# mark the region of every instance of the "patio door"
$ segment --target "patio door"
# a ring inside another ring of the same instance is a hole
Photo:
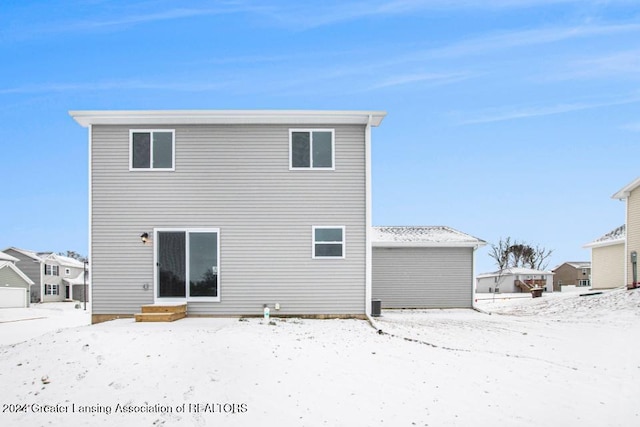
[[[158,299],[167,300],[219,301],[219,229],[157,229],[155,238],[156,246],[155,260],[156,268],[156,295]]]

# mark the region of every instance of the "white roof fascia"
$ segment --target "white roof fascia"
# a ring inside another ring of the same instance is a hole
[[[11,269],[17,274],[27,283],[30,285],[36,284],[17,267],[11,262],[7,261],[2,261],[4,262],[0,262],[0,269],[7,267]]]
[[[91,125],[163,125],[198,124],[301,124],[309,125],[355,124],[379,126],[386,114],[384,111],[341,111],[319,110],[101,110],[84,110],[80,111],[68,111],[73,119],[85,128]]]
[[[611,198],[616,199],[622,200],[628,198],[631,192],[637,188],[640,184],[640,177],[639,177],[618,191],[614,194],[613,194]]]
[[[482,247],[486,245],[486,242],[482,241],[472,242],[461,242],[445,241],[439,242],[435,241],[429,242],[404,242],[400,241],[396,242],[372,241],[372,247],[472,247],[470,248]]]
[[[583,248],[595,248],[609,246],[620,244],[624,244],[626,240],[625,236],[622,238],[593,242],[583,245]]]

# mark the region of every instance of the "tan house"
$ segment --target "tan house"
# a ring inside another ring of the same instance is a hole
[[[624,283],[630,288],[638,287],[637,259],[637,255],[640,250],[640,178],[637,178],[614,194],[612,198],[626,201],[626,239],[624,251]]]
[[[591,262],[585,261],[587,262],[566,262],[552,269],[553,275],[553,283],[554,291],[561,291],[562,286],[590,287],[591,267]]]
[[[626,226],[622,225],[584,246],[586,248],[591,248],[592,255],[591,264],[591,283],[592,289],[609,289],[624,286],[625,282],[625,258]]]

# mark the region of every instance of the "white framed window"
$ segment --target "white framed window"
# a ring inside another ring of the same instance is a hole
[[[55,284],[45,284],[45,295],[59,295],[59,285]]]
[[[59,266],[55,265],[47,264],[45,264],[45,275],[58,276],[59,276]]]
[[[312,226],[312,259],[323,258],[323,259],[330,258],[346,258],[346,251],[345,226]]]
[[[335,154],[334,129],[290,129],[290,170],[305,170],[310,169],[331,170],[335,170]]]
[[[590,281],[586,279],[582,279],[580,280],[579,281],[579,285],[577,286],[583,287],[590,286]]]
[[[156,130],[138,129],[132,129],[130,132],[130,171],[146,171],[150,170],[169,171],[175,170],[175,131],[171,129],[160,129]]]
[[[65,268],[65,276],[69,276],[70,274],[70,268]]]

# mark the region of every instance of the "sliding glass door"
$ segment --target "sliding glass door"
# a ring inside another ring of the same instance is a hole
[[[219,301],[219,229],[157,229],[156,234],[156,265],[157,297],[165,299],[183,299]]]

